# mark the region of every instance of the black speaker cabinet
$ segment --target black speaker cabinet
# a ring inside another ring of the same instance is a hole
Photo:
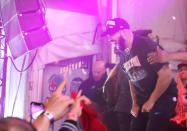
[[[6,41],[7,41],[12,54],[13,58],[16,58],[20,56],[29,51],[44,45],[50,41],[51,39],[45,20],[45,14],[44,9],[42,5],[39,0],[1,0],[0,4],[2,20],[5,32],[6,37]]]

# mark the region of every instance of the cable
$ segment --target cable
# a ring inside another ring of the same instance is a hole
[[[33,63],[36,57],[38,50],[36,50],[35,54],[32,60],[31,59],[31,63],[24,69],[19,70],[16,66],[12,58],[13,57],[8,56],[6,57],[10,58],[11,61],[15,69],[19,72],[23,72],[29,69]],[[26,57],[25,55],[24,59]]]
[[[101,26],[101,23],[98,23],[96,26],[94,33],[93,40],[92,41],[92,45],[94,45],[96,38],[97,33],[98,31],[98,27]]]
[[[17,88],[15,99],[13,105],[12,112],[11,116],[13,116],[14,111],[16,102],[17,99],[20,86],[22,77],[22,73],[24,72],[21,72],[20,77],[18,84],[18,90]],[[24,59],[22,65],[21,70],[23,70],[25,63],[26,59],[26,55],[25,54]]]

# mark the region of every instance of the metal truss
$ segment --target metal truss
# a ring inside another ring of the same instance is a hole
[[[0,116],[1,118],[4,117],[5,102],[6,86],[6,80],[7,68],[7,64],[8,58],[6,54],[7,54],[7,46],[5,37],[4,30],[2,23],[2,19],[0,19]]]

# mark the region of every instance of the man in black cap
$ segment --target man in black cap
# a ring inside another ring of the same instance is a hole
[[[163,63],[149,64],[147,60],[147,55],[148,53],[156,51],[157,44],[151,40],[145,37],[137,36],[139,35],[134,35],[130,28],[129,24],[124,20],[120,18],[115,18],[107,21],[106,28],[106,32],[102,35],[108,35],[109,40],[117,43],[119,50],[120,48],[121,56],[120,64],[124,71],[128,77],[131,90],[132,104],[131,114],[133,115],[130,131],[164,131],[166,128],[175,108],[177,100],[177,94],[176,83],[172,77],[172,73],[168,66],[168,63]]]

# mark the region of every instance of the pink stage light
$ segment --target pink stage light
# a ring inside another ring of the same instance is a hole
[[[50,8],[60,10],[65,10],[73,12],[77,12],[82,13],[93,15],[98,15],[97,0],[46,0],[47,8]]]

